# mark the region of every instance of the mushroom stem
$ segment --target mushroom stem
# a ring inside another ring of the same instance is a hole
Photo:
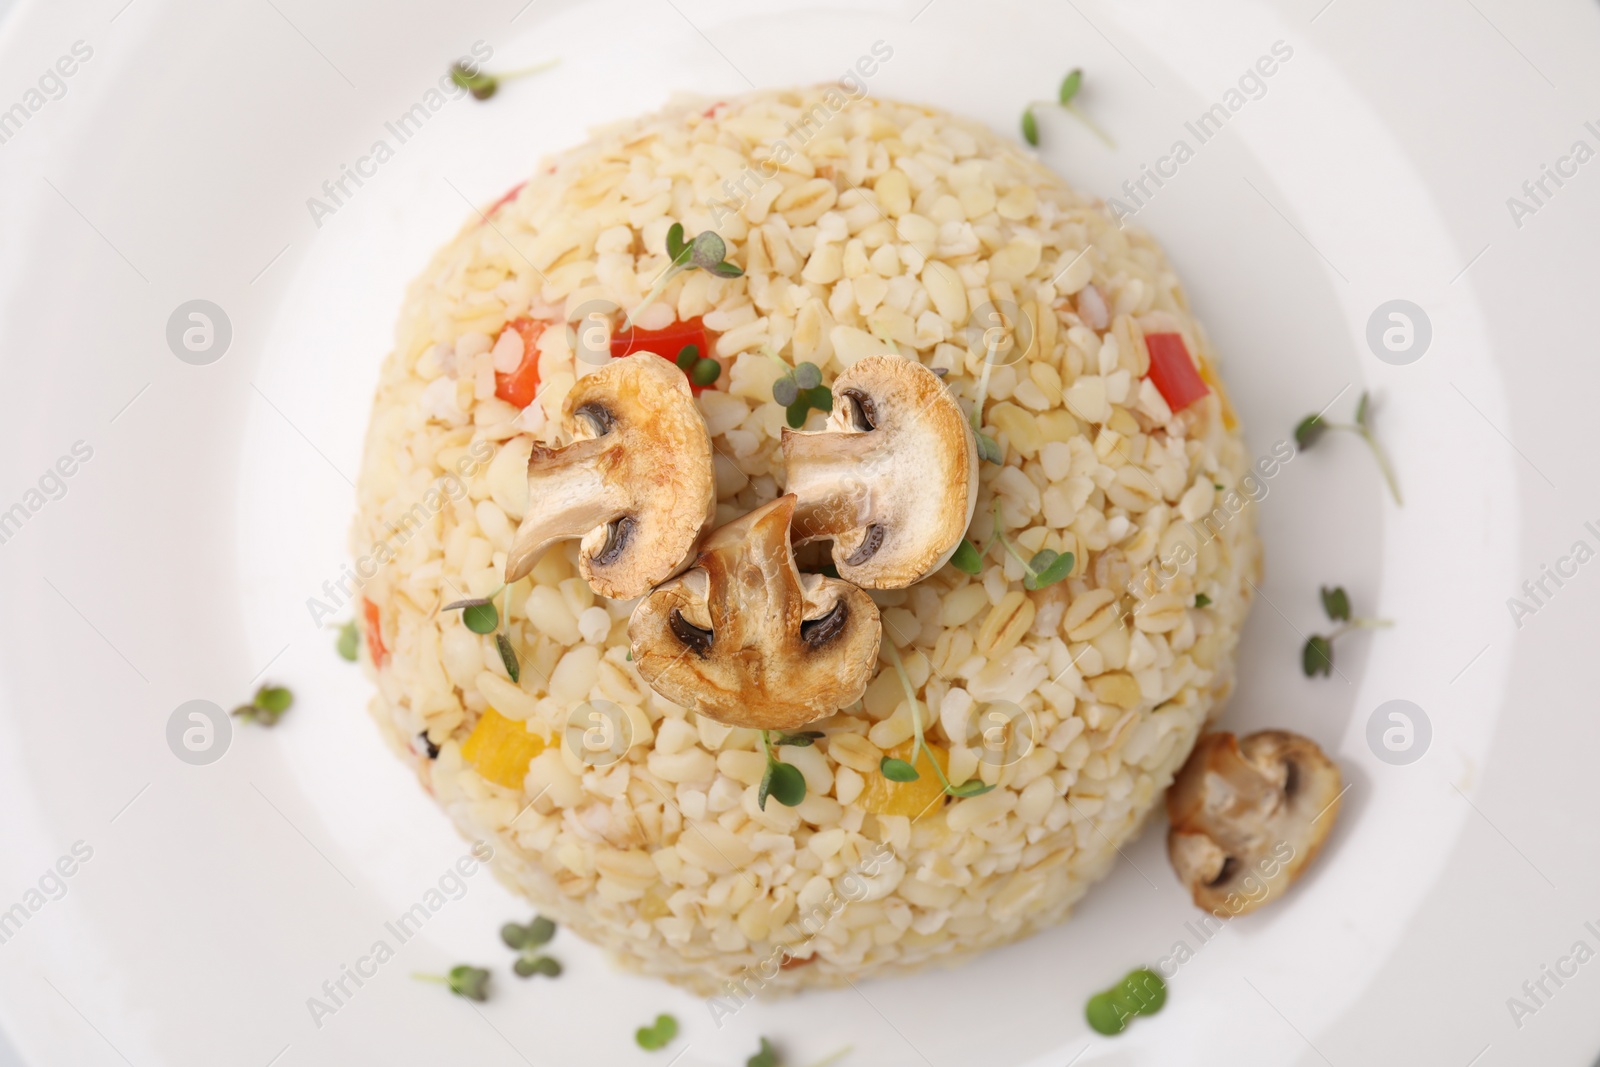
[[[785,430],[787,468],[789,475],[786,491],[797,495],[801,502],[796,508],[794,520],[794,539],[797,544],[819,539],[836,539],[852,530],[858,531],[870,521],[869,461],[882,443],[869,432],[795,433]]]
[[[604,477],[598,460],[605,448],[604,437],[579,441],[559,451],[535,445],[529,461],[529,474],[539,476],[539,499],[533,503],[519,527],[507,562],[506,579],[508,584],[526,576],[549,547],[558,541],[578,537],[621,516],[626,508],[626,496],[622,488]]]

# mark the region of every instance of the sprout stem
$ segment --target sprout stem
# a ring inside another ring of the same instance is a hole
[[[538,73],[556,66],[561,60],[557,57],[525,67],[503,73],[492,75],[502,82]]]
[[[951,789],[950,782],[926,746],[920,712],[920,705],[913,686],[896,647],[891,638],[884,643],[910,704],[914,733],[915,743],[910,763],[914,770],[920,753],[926,752],[930,764],[947,792]]]
[[[1004,536],[1001,515],[1001,501],[997,496],[994,506],[994,536],[1010,556],[1022,566],[1027,576],[1037,580],[1038,574],[1027,560],[1014,548],[1009,539]]]
[[[673,278],[685,268],[682,264],[674,263],[662,273],[639,305],[631,312],[625,318],[620,332],[627,333],[633,328],[634,319],[658,299],[663,291]]]

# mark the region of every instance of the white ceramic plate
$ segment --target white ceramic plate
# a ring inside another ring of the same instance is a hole
[[[1506,0],[1064,3],[873,2],[851,5],[487,0],[449,5],[267,1],[99,0],[75,5],[24,3],[0,29],[0,433],[0,520],[4,634],[0,663],[0,1020],[30,1064],[478,1063],[742,1064],[765,1033],[801,1065],[850,1044],[849,1064],[1589,1064],[1600,1043],[1600,966],[1574,948],[1600,949],[1594,662],[1600,565],[1571,553],[1600,550],[1593,305],[1600,166],[1571,154],[1600,149],[1595,6],[1527,10]],[[1168,247],[1218,348],[1253,449],[1265,454],[1311,410],[1347,419],[1366,389],[1407,499],[1394,506],[1359,440],[1335,434],[1282,468],[1259,511],[1269,559],[1226,726],[1295,728],[1336,754],[1351,784],[1336,835],[1310,875],[1284,902],[1202,939],[1153,827],[1067,926],[949,971],[746,1008],[718,1026],[702,1000],[615,971],[569,934],[554,943],[568,969],[558,982],[512,980],[495,930],[529,910],[479,872],[403,946],[384,927],[437,884],[466,846],[381,744],[362,709],[369,689],[307,609],[340,574],[369,396],[405,283],[466,217],[591,125],[653,108],[678,89],[710,94],[835,78],[879,40],[893,49],[868,91],[942,105],[1014,132],[1024,101],[1049,97],[1069,66],[1088,71],[1082,103],[1118,141],[1109,151],[1065,115],[1044,116],[1045,159],[1078,186],[1121,200]],[[298,704],[275,731],[238,727],[215,763],[187,765],[168,747],[169,723],[185,701],[239,702],[265,677],[293,686]],[[500,68],[561,56],[559,68],[481,103],[449,101],[401,143],[392,124],[479,40]],[[1168,1007],[1114,1040],[1094,1036],[1081,1019],[1085,998],[1139,962],[1172,971]],[[1297,667],[1323,582],[1347,585],[1359,611],[1395,619],[1394,630],[1342,640],[1335,677],[1308,681]],[[407,976],[467,960],[498,965],[496,996],[480,1009]],[[220,307],[232,337],[182,361],[167,338],[193,299]],[[679,1017],[682,1036],[668,1053],[641,1053],[631,1032],[662,1010]],[[1394,300],[1409,301],[1410,350],[1371,346]],[[344,976],[381,938],[397,952],[359,985]],[[337,1012],[314,1019],[307,1000],[344,978]],[[359,163],[366,177],[335,199],[322,188]],[[1410,701],[1411,748],[1393,728],[1393,700]],[[394,151],[381,165],[361,162],[381,139]]]

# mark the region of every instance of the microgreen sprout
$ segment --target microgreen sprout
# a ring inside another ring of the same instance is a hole
[[[989,340],[982,371],[978,383],[978,394],[974,400],[970,420],[975,437],[979,460],[1000,464],[1004,463],[1004,452],[994,438],[983,432],[982,422],[992,370],[1000,341],[998,337]]]
[[[335,647],[341,658],[354,663],[358,658],[358,653],[360,638],[360,632],[357,622],[353,618],[340,626]]]
[[[678,1030],[677,1020],[671,1014],[658,1014],[652,1025],[639,1027],[635,1035],[636,1043],[642,1048],[649,1051],[662,1049],[676,1037]]]
[[[453,83],[466,90],[476,99],[482,101],[493,97],[502,83],[546,70],[558,63],[559,59],[552,59],[535,65],[499,74],[492,74],[482,70],[472,63],[458,62],[450,67],[450,76]]]
[[[981,572],[982,562],[982,556],[979,549],[972,541],[964,538],[958,545],[949,562],[959,570],[969,575],[976,576]]]
[[[412,974],[412,979],[434,982],[446,985],[452,994],[480,1002],[486,1001],[488,997],[488,985],[490,974],[488,970],[464,964],[455,966],[445,975],[436,975],[417,973]]]
[[[292,692],[285,687],[263,684],[257,690],[250,703],[241,705],[232,710],[232,714],[242,721],[256,723],[263,726],[273,726],[292,705],[294,700]]]
[[[1108,134],[1085,113],[1074,101],[1082,87],[1083,73],[1081,68],[1075,68],[1066,75],[1061,84],[1055,101],[1036,101],[1028,105],[1022,116],[1022,133],[1028,144],[1036,146],[1040,143],[1037,119],[1035,113],[1035,108],[1059,108],[1071,114],[1084,124],[1107,148],[1115,149],[1115,144]]]
[[[815,363],[802,362],[791,368],[769,350],[768,355],[785,369],[785,374],[773,383],[772,395],[775,402],[786,408],[786,419],[791,428],[798,429],[804,425],[811,409],[832,412],[833,398],[830,388],[822,384],[821,370]]]
[[[1340,586],[1330,588],[1325,586],[1318,590],[1322,606],[1331,621],[1345,624],[1328,635],[1314,634],[1306,640],[1302,653],[1302,669],[1307,677],[1329,676],[1333,668],[1333,641],[1354,629],[1386,628],[1394,624],[1390,620],[1359,617],[1353,617],[1348,593]]]
[[[780,1067],[780,1061],[776,1050],[765,1036],[759,1038],[759,1051],[746,1059],[746,1067]]]
[[[736,278],[743,275],[743,269],[726,261],[727,243],[714,231],[704,231],[687,243],[682,223],[674,222],[666,235],[666,249],[671,261],[669,267],[663,271],[641,302],[624,320],[621,332],[628,332],[637,316],[653,303],[677,274],[690,269],[700,269],[722,278]]]
[[[926,754],[928,762],[941,782],[945,794],[958,798],[974,797],[992,790],[995,786],[986,784],[981,779],[975,778],[953,786],[925,742],[920,703],[915,694],[915,690],[897,649],[891,641],[884,641],[881,647],[885,650],[899,678],[910,706],[913,728],[914,742],[910,761],[885,757],[880,763],[880,772],[891,781],[906,782],[918,780],[920,775],[915,766],[920,754]]]
[[[707,388],[718,379],[722,368],[715,359],[701,356],[699,346],[691,343],[683,346],[678,353],[674,361],[679,368],[686,374],[694,385]]]
[[[501,628],[502,621],[509,616],[509,587],[504,585],[487,596],[460,600],[444,605],[440,611],[461,610],[463,625],[471,632],[482,635],[494,634],[497,650],[511,680],[515,683],[520,681],[520,662],[508,635]],[[504,594],[505,611],[496,608],[494,598]]]
[[[766,767],[758,789],[758,807],[763,811],[769,796],[785,806],[794,807],[800,804],[806,797],[806,781],[798,767],[779,761],[772,750],[785,744],[800,747],[809,746],[824,735],[816,731],[807,731],[800,733],[780,733],[773,739],[771,731],[763,730],[760,735],[766,759]]]
[[[1212,602],[1208,595],[1204,593],[1200,593],[1195,595],[1193,606],[1197,608],[1204,608],[1210,605]]]
[[[537,974],[552,977],[560,976],[562,970],[561,965],[557,960],[538,951],[543,945],[549,942],[556,932],[556,923],[540,915],[526,925],[511,923],[503,924],[500,933],[502,941],[520,954],[511,968],[516,975],[526,978]]]
[[[1109,989],[1091,996],[1086,1004],[1085,1015],[1090,1027],[1098,1033],[1109,1036],[1121,1033],[1134,1016],[1155,1014],[1163,1007],[1167,994],[1165,984],[1161,977],[1149,968],[1136,968]]]
[[[1308,449],[1328,430],[1337,430],[1355,433],[1364,440],[1373,454],[1396,504],[1403,506],[1403,500],[1394,471],[1385,453],[1374,435],[1370,415],[1370,393],[1363,392],[1357,406],[1354,423],[1338,423],[1326,421],[1320,414],[1309,414],[1297,424],[1294,434],[1297,445],[1302,451]]]
[[[1001,501],[997,498],[994,505],[994,536],[1009,555],[1021,565],[1024,571],[1023,587],[1031,591],[1042,589],[1061,581],[1069,575],[1075,564],[1074,553],[1060,553],[1045,548],[1025,558],[1005,535],[1001,513]]]

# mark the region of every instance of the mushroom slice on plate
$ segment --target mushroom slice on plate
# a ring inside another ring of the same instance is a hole
[[[833,382],[834,406],[824,430],[817,432],[782,431],[787,491],[796,495],[795,542],[831,539],[833,560],[842,578],[867,589],[905,588],[933,573],[949,559],[959,545],[971,519],[978,491],[976,441],[958,404],[939,377],[919,363],[896,355],[874,355],[860,359]]]
[[[570,445],[554,449],[535,444],[528,461],[529,505],[508,553],[505,580],[512,583],[528,574],[544,552],[557,541],[582,537],[579,570],[596,594],[616,599],[634,599],[683,569],[692,560],[695,546],[714,513],[715,493],[710,438],[684,375],[672,364],[649,352],[620,359],[576,381],[563,406],[563,428],[574,437]]]
[[[729,725],[769,729],[793,729],[839,710],[860,698],[876,666],[881,630],[877,607],[866,593],[847,582],[797,571],[788,537],[796,499],[788,494],[711,533],[693,569],[648,594],[635,609],[628,626],[635,666],[655,691],[671,701]]]
[[[1189,888],[1197,906],[1215,914],[1241,915],[1279,896],[1295,881],[1317,853],[1337,817],[1342,790],[1340,770],[1311,739],[1289,732],[1269,729],[1238,739],[1231,733],[1213,733],[1201,738],[1167,795],[1169,857],[1180,880]]]

